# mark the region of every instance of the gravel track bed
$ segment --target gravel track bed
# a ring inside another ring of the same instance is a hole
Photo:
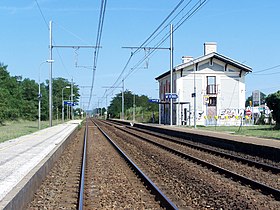
[[[116,151],[100,132],[97,128],[91,125],[89,127],[88,150],[87,157],[88,155],[85,186],[86,184],[85,199],[85,209],[161,209],[159,204],[142,183],[132,171],[120,155]]]
[[[258,162],[263,163],[280,168],[280,162],[275,162],[271,160],[262,158],[257,156],[253,156],[239,152],[231,151],[233,150],[228,150],[212,146],[205,144],[200,143],[185,139],[178,138],[176,137],[171,137],[174,139],[184,142],[186,142],[193,145],[211,149],[217,151],[227,153],[236,156],[244,158],[250,160]],[[145,130],[147,132],[158,134],[159,134],[163,136],[171,138],[170,137],[170,136],[152,131]],[[144,129],[138,128],[134,129],[140,131]]]
[[[280,189],[280,174],[274,174],[255,167],[249,166],[246,164],[214,155],[209,153],[197,150],[183,145],[177,144],[173,142],[149,135],[145,133],[141,133],[140,131],[133,130],[129,130],[137,134],[141,134],[141,136],[158,143],[171,148],[179,151],[206,161],[224,168],[228,170],[252,179],[265,184],[276,189]]]
[[[84,209],[162,209],[160,205],[150,193],[143,184],[131,170],[124,160],[119,155],[111,145],[95,127],[94,131],[92,124],[89,128],[88,148],[87,153],[88,159],[86,164],[84,205]],[[83,143],[84,129],[80,129],[73,140],[67,147],[35,194],[33,199],[26,209],[30,210],[53,209],[77,209],[78,194],[80,171]]]
[[[152,145],[139,140],[135,137],[123,133],[112,126],[104,125],[104,127],[116,141],[120,147],[126,151],[127,153],[141,168],[165,193],[179,208],[208,209],[280,209],[280,203],[271,198],[240,184],[235,182],[209,170],[171,154]]]
[[[28,205],[27,209],[31,210],[36,209],[36,210],[47,209],[77,209],[77,201],[78,197],[77,194],[79,185],[79,181],[80,173],[79,175],[81,161],[83,140],[82,136],[83,136],[84,129],[80,129],[73,140],[67,147],[50,172],[40,187],[35,194],[32,202]]]

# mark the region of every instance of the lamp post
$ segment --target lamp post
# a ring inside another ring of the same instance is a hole
[[[66,87],[62,88],[62,123],[64,123],[64,106],[63,93],[64,89],[68,88],[67,89],[72,88],[69,86],[64,86]]]
[[[49,127],[52,127],[52,62],[50,62],[49,77]],[[50,41],[49,50],[50,48],[49,54],[50,52],[50,60],[52,60],[52,47],[53,49],[52,42],[52,21],[50,21],[49,24],[49,29]]]
[[[194,68],[193,66],[194,70],[194,91],[193,95],[194,99],[194,127],[196,130],[197,125],[196,127],[196,114],[197,116],[196,111],[196,72],[197,68],[196,70],[196,65],[194,62]]]
[[[38,90],[38,128],[40,131],[41,127],[41,100],[42,96],[41,91],[40,76],[41,72],[41,66],[45,63],[52,63],[55,61],[53,60],[47,60],[43,62],[39,65],[39,75]]]
[[[120,115],[122,115],[121,119],[124,120],[124,78],[122,81],[122,114]]]
[[[170,28],[170,89],[171,95],[172,97],[173,93],[173,50],[174,52],[173,43],[173,26],[171,23]],[[173,123],[173,98],[171,97],[170,102],[170,124],[172,127]]]

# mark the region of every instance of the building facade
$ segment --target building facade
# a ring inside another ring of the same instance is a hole
[[[161,124],[170,124],[170,100],[173,100],[173,120],[172,124],[181,125],[188,125],[233,124],[238,124],[240,118],[243,114],[245,109],[245,76],[253,70],[251,68],[232,59],[217,53],[217,47],[216,43],[204,43],[204,55],[195,59],[189,56],[182,57],[183,63],[174,67],[173,72],[173,92],[170,88],[170,70],[155,78],[159,83],[159,93],[160,105],[159,112]],[[170,93],[176,94],[177,99],[170,99],[166,97]]]

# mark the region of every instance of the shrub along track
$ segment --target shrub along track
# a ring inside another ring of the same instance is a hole
[[[154,177],[154,182],[162,186],[166,195],[172,199],[175,204],[181,208],[187,206],[191,206],[196,209],[211,208],[216,208],[234,209],[238,208],[242,209],[251,208],[277,209],[280,207],[280,203],[273,198],[262,194],[248,187],[244,186],[210,170],[183,159],[143,141],[136,137],[125,133],[110,125],[103,124],[103,128],[107,130],[113,137],[122,149],[126,151],[133,160],[139,165],[141,165],[142,170],[151,177]]]

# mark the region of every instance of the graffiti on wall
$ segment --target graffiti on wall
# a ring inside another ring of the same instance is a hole
[[[241,109],[235,108],[237,109],[232,108],[228,108],[226,109],[221,109],[219,112],[219,114],[221,117],[222,118],[226,116],[230,118],[232,118],[236,116],[243,116],[244,110],[245,109]]]

